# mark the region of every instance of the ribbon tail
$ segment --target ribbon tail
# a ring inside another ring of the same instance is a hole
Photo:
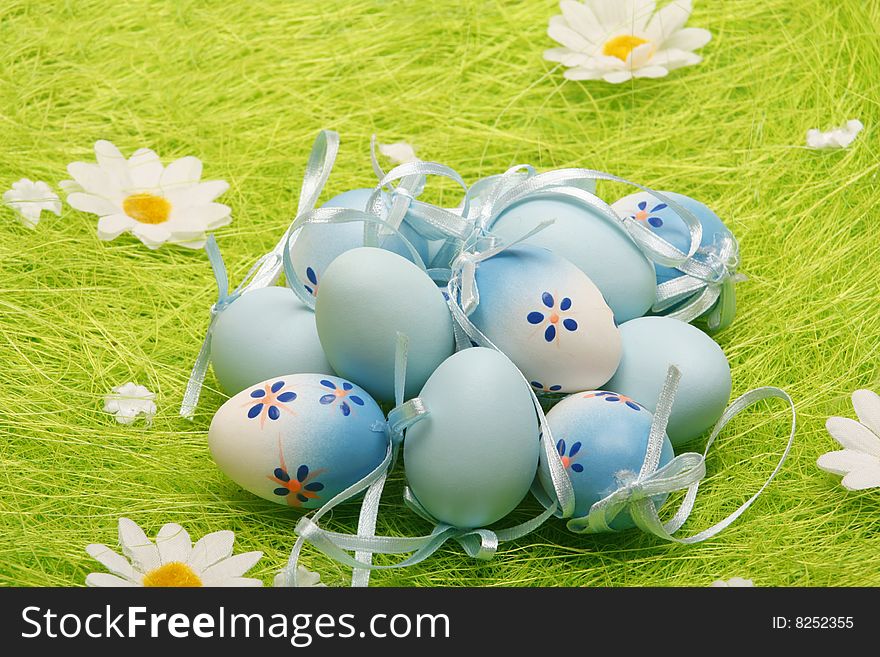
[[[212,318],[198,355],[191,372],[183,398],[180,410],[180,416],[187,419],[192,419],[199,401],[201,391],[210,361],[210,353],[211,339],[215,318]]]

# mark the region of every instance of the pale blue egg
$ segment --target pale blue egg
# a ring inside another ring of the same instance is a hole
[[[655,301],[655,274],[653,265],[639,249],[623,228],[604,217],[589,206],[578,201],[549,196],[536,196],[516,204],[501,214],[489,230],[506,240],[517,240],[544,220],[555,219],[554,223],[528,239],[527,243],[547,248],[570,261],[584,272],[598,288],[611,308],[618,323],[644,315]]]
[[[605,383],[616,370],[620,356],[620,337],[611,311],[597,288],[583,272],[567,260],[544,248],[525,244],[509,248],[479,264],[476,273],[480,302],[469,318],[474,325],[515,363],[535,388],[566,392],[594,389]]]
[[[265,499],[301,509],[315,509],[374,470],[385,457],[388,442],[382,410],[366,391],[344,379],[323,374],[295,374],[271,378],[246,389],[229,399],[215,414],[208,433],[208,441],[212,456],[221,471],[243,488]]]
[[[291,258],[296,272],[306,291],[316,297],[326,267],[341,253],[364,245],[364,223],[359,221],[334,224],[319,224],[307,225],[300,230],[293,242],[291,249]],[[325,203],[322,207],[337,207],[364,211],[373,189],[358,189],[341,193]],[[405,219],[398,230],[416,249],[423,261],[427,262],[429,256],[428,243]],[[413,259],[411,253],[399,236],[392,234],[384,238],[381,247],[409,259]],[[386,207],[380,218],[386,218],[390,203],[390,197],[386,194],[381,194]]]
[[[325,356],[318,338],[314,313],[301,302],[289,288],[273,286],[249,291],[234,301],[217,317],[211,341],[210,355],[215,375],[222,390],[231,396],[255,383],[283,374],[310,372],[324,373],[333,371]]]
[[[669,366],[673,364],[680,370],[681,376],[667,430],[673,445],[677,447],[699,436],[715,424],[722,414],[729,400],[732,386],[729,363],[720,347],[708,335],[691,325],[668,317],[647,317],[635,319],[620,326],[620,331],[623,344],[620,366],[612,379],[606,384],[607,388],[638,400],[654,412]]]
[[[439,364],[453,353],[455,345],[451,317],[442,292],[424,271],[400,256],[383,249],[361,247],[342,253],[326,270],[315,308],[318,336],[333,370],[362,386],[380,401],[393,401],[395,357],[398,331],[409,338],[406,385],[407,397],[415,396]]]
[[[644,462],[653,416],[645,407],[628,397],[610,391],[593,391],[569,396],[553,407],[546,417],[556,443],[556,448],[574,490],[576,506],[572,517],[582,517],[588,514],[592,505],[616,491],[622,483],[621,475],[637,476]],[[546,459],[542,451],[539,473],[539,481],[549,497],[553,499],[553,488]],[[628,512],[624,511],[610,523],[612,529],[621,530],[633,527],[633,522]],[[663,467],[675,457],[669,438],[664,437],[659,466]],[[666,495],[653,498],[658,509],[665,501]]]
[[[537,468],[539,447],[537,419],[527,384],[510,361],[496,351],[484,348],[469,348],[457,353],[444,361],[430,377],[419,395],[427,407],[430,415],[407,430],[404,443],[404,463],[407,481],[416,499],[434,517],[442,522],[459,527],[482,527],[501,519],[513,510],[528,492]]]
[[[687,226],[679,214],[664,202],[647,192],[638,192],[618,200],[612,206],[619,215],[642,221],[661,237],[684,253],[690,249],[690,236]],[[660,192],[696,216],[702,226],[702,235],[701,246],[705,247],[717,244],[723,239],[732,236],[729,230],[712,210],[702,203],[684,195],[672,192]],[[663,266],[656,265],[657,283],[662,283],[682,275],[679,270]]]

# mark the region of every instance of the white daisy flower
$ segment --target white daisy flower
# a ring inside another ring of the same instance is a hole
[[[228,189],[228,183],[218,180],[201,182],[202,164],[198,158],[190,156],[181,158],[164,167],[156,153],[148,149],[139,149],[127,160],[111,142],[102,140],[95,143],[97,164],[75,162],[68,165],[68,172],[83,190],[70,192],[66,201],[76,209],[98,215],[98,235],[100,239],[111,240],[126,232],[131,232],[150,248],[155,249],[167,242],[190,248],[202,248],[206,239],[206,233],[231,222],[230,207],[213,201]]]
[[[416,155],[412,145],[405,142],[398,142],[391,144],[380,144],[378,148],[380,153],[391,160],[395,165],[404,164],[415,161],[419,159]]]
[[[843,126],[824,132],[817,129],[811,129],[807,131],[806,140],[807,146],[812,149],[839,149],[846,148],[855,140],[857,136],[864,128],[862,122],[856,119],[849,121]]]
[[[660,78],[675,69],[700,63],[703,59],[693,51],[706,45],[711,40],[711,33],[705,29],[684,27],[692,11],[692,0],[673,0],[655,13],[656,6],[654,0],[561,0],[560,5],[563,15],[550,18],[548,35],[563,46],[545,51],[544,58],[569,67],[564,76],[572,80],[602,80],[616,84],[635,78]]]
[[[827,420],[826,427],[828,431],[845,449],[828,453],[819,457],[817,464],[820,469],[838,475],[843,475],[842,486],[849,490],[862,490],[880,486],[880,396],[870,390],[858,390],[852,394],[852,404],[860,422],[844,417],[832,417]]]
[[[112,392],[105,396],[104,411],[115,415],[117,421],[122,424],[131,424],[142,414],[149,425],[157,411],[155,401],[156,395],[148,390],[145,386],[139,385],[132,382],[128,382],[122,385],[112,388]]]
[[[42,211],[46,210],[60,217],[61,211],[61,202],[57,194],[43,181],[34,182],[27,178],[23,178],[13,184],[11,189],[4,192],[2,197],[5,204],[15,211],[19,217],[22,224],[30,228],[35,228],[40,220]]]
[[[752,580],[738,577],[734,577],[728,580],[716,580],[709,586],[714,587],[754,587],[754,584]]]
[[[311,571],[301,565],[297,564],[297,587],[326,587],[326,584],[321,583],[319,574]],[[287,570],[285,569],[276,574],[273,585],[276,587],[290,587],[291,585]]]
[[[262,552],[256,551],[233,555],[234,533],[230,531],[220,531],[208,534],[193,545],[187,532],[179,525],[172,523],[164,525],[157,535],[155,544],[148,539],[142,529],[129,518],[119,518],[119,542],[125,557],[103,544],[89,544],[85,551],[108,569],[111,573],[90,573],[86,579],[86,585],[92,587],[178,587],[263,586],[259,579],[242,577],[262,558]]]

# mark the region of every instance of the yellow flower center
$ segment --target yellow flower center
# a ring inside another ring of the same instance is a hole
[[[186,564],[179,562],[170,562],[146,573],[143,578],[143,587],[202,587],[203,585],[199,576]]]
[[[161,224],[168,220],[171,209],[171,204],[163,197],[147,193],[138,193],[126,197],[123,202],[123,209],[128,216],[141,223],[150,224]]]
[[[604,44],[603,49],[603,55],[615,57],[625,62],[630,53],[637,47],[648,42],[644,39],[633,35],[621,35],[611,39]]]

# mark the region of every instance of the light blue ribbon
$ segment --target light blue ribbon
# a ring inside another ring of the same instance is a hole
[[[275,283],[283,265],[282,254],[293,224],[273,249],[258,260],[232,294],[228,294],[228,277],[226,268],[213,235],[209,236],[205,249],[218,285],[218,300],[211,308],[209,325],[199,353],[192,369],[182,401],[180,415],[191,420],[197,406],[209,363],[211,339],[217,318],[234,300],[250,290],[267,287]],[[329,176],[339,148],[339,134],[333,131],[322,130],[315,139],[304,174],[298,205],[297,216],[310,211],[314,206]]]
[[[218,290],[218,298],[210,310],[210,321],[206,334],[190,375],[181,405],[180,416],[191,420],[197,405],[209,363],[212,336],[217,319],[222,311],[249,289],[253,289],[254,277],[259,270],[277,258],[274,253],[267,254],[257,261],[240,284],[231,294],[228,290],[228,278],[227,269],[213,234],[208,236],[204,247],[214,274]]]
[[[623,472],[618,474],[618,489],[593,505],[587,515],[569,520],[566,527],[577,533],[614,532],[610,525],[621,512],[627,510],[638,527],[665,540],[685,544],[701,542],[716,535],[731,524],[754,503],[772,481],[787,459],[792,446],[796,430],[796,413],[793,401],[786,392],[774,387],[763,387],[752,390],[737,398],[724,412],[712,431],[703,454],[684,453],[676,457],[663,467],[658,468],[666,429],[680,375],[676,367],[671,366],[660,395],[649,435],[644,462],[639,473]],[[680,538],[673,536],[682,526],[692,513],[699,487],[706,474],[705,460],[709,450],[717,437],[730,420],[749,407],[763,400],[775,398],[787,402],[792,414],[791,429],[785,449],[773,471],[758,491],[735,511],[709,528],[688,537]],[[687,491],[681,505],[672,519],[665,523],[660,518],[652,498],[681,490]]]

